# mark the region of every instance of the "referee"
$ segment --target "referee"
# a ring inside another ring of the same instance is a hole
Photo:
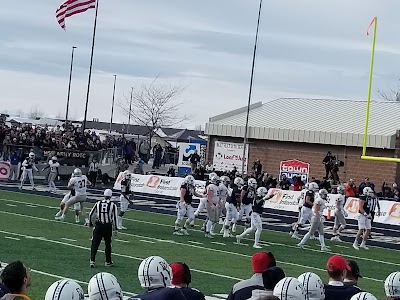
[[[117,207],[111,200],[112,194],[112,190],[106,189],[104,192],[105,199],[97,202],[94,206],[90,212],[89,217],[89,222],[90,227],[93,227],[93,216],[96,216],[96,219],[93,231],[91,250],[91,254],[90,267],[95,268],[95,257],[102,239],[104,238],[105,244],[105,251],[106,259],[105,266],[108,267],[112,266],[113,264],[111,257],[111,245],[113,230],[115,235],[117,234]]]

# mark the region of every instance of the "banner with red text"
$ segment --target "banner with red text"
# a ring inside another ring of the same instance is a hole
[[[213,166],[216,171],[231,171],[235,166],[239,172],[241,172],[243,160],[244,159],[245,162],[244,169],[245,174],[247,169],[248,163],[248,146],[246,152],[243,158],[243,153],[244,143],[232,143],[228,142],[216,141],[215,143],[213,161]]]
[[[10,175],[10,162],[0,161],[0,180],[8,180]]]

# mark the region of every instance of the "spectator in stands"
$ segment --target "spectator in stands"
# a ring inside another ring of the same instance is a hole
[[[163,151],[163,150],[162,146],[158,143],[156,143],[156,144],[153,148],[153,164],[152,168],[154,169],[156,168],[157,170],[161,166],[161,162]]]
[[[208,161],[205,167],[207,173],[210,173],[214,171],[214,168],[211,162],[209,161]],[[234,168],[235,170],[235,167]]]
[[[280,189],[285,190],[289,190],[291,185],[290,181],[289,180],[286,176],[287,175],[282,175],[282,178],[280,182],[279,183]]]
[[[6,287],[9,291],[9,293],[2,297],[1,300],[31,300],[27,295],[26,297],[27,289],[31,283],[31,277],[29,269],[20,261],[16,261],[11,263],[6,266],[1,274],[1,280]]]
[[[132,164],[132,157],[133,149],[131,144],[130,143],[126,143],[124,150],[125,156],[125,163],[128,164]]]
[[[249,279],[240,282],[235,284],[232,289],[227,299],[228,300],[248,300],[252,295],[252,290],[265,290],[264,285],[262,273],[271,267],[276,267],[276,262],[274,257],[271,252],[256,252],[252,257],[252,266],[254,275]]]
[[[192,174],[195,174],[195,171],[198,166],[198,165],[200,162],[200,157],[198,153],[198,152],[197,148],[190,156],[189,158],[191,166],[191,170]]]
[[[329,178],[331,170],[332,170],[333,163],[334,157],[331,152],[332,151],[328,151],[322,162],[324,162],[323,163],[325,167],[326,174],[325,175],[326,178]]]
[[[176,176],[176,172],[174,166],[171,165],[168,170],[167,172],[167,176],[170,177],[174,177]]]
[[[330,182],[329,182],[327,177],[323,177],[323,180],[320,182],[319,187],[321,189],[326,189],[330,194],[332,187],[331,189],[331,185]]]
[[[91,163],[89,165],[89,174],[88,178],[90,182],[91,182],[93,187],[97,186],[96,185],[97,177],[98,175],[99,165],[96,158],[93,158]]]
[[[179,288],[187,299],[196,300],[205,300],[204,294],[197,290],[189,287],[191,280],[191,273],[188,265],[182,262],[175,262],[170,265],[172,272],[172,287]]]
[[[384,181],[382,185],[381,192],[382,193],[381,197],[386,198],[393,198],[392,189],[386,181]]]
[[[146,164],[148,163],[150,150],[150,145],[149,141],[145,140],[142,140],[139,145],[139,156],[143,159]]]
[[[347,271],[351,271],[350,267],[342,256],[334,255],[328,259],[326,267],[329,278],[328,284],[325,284],[325,300],[350,300],[352,296],[356,294],[362,290],[354,286],[348,286],[344,285],[344,278],[346,277]]]
[[[399,202],[400,200],[400,195],[398,187],[396,183],[393,183],[392,188],[392,192],[394,201],[395,201]]]
[[[262,164],[260,163],[260,159],[257,159],[254,163],[252,169],[254,172],[255,178],[257,179],[261,176],[262,170]]]
[[[293,186],[294,186],[293,190],[296,191],[301,191],[303,189],[304,183],[301,179],[301,177],[299,176],[294,176],[293,179]]]
[[[355,184],[353,179],[350,179],[347,185],[346,184],[345,192],[345,196],[348,197],[356,197],[357,195],[357,188]]]
[[[268,189],[272,188],[276,188],[278,184],[277,180],[278,179],[272,176],[274,175],[270,174],[269,174],[266,184],[266,188]]]
[[[370,183],[369,177],[365,177],[364,181],[360,184],[358,190],[358,194],[361,195],[363,194],[363,189],[366,187],[370,187],[374,192],[375,190],[375,186],[371,181]]]
[[[10,158],[10,173],[9,180],[17,180],[19,171],[18,166],[21,161],[21,158],[15,150],[11,155]]]
[[[347,263],[350,268],[351,269],[346,272],[346,276],[344,280],[344,285],[348,285],[357,286],[358,282],[358,279],[362,277],[360,273],[359,267],[356,261],[352,260],[347,260]]]
[[[238,171],[236,167],[235,165],[230,173],[229,177],[230,177],[232,181],[233,183],[233,180],[237,177],[238,173]],[[211,172],[212,172],[216,169],[213,168]]]

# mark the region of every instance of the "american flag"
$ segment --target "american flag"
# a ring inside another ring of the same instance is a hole
[[[64,31],[66,27],[65,22],[65,18],[72,16],[76,14],[84,12],[88,10],[89,9],[95,8],[96,4],[96,0],[66,0],[56,11],[56,16],[57,20],[61,27]]]

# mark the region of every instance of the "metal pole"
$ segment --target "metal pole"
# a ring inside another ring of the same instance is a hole
[[[262,0],[260,0],[258,15],[257,27],[256,31],[254,48],[253,55],[252,67],[251,71],[250,84],[249,91],[247,108],[246,121],[245,127],[244,142],[243,152],[242,163],[242,168],[241,173],[244,174],[245,162],[245,158],[246,150],[248,142],[248,129],[249,117],[251,101],[253,82],[255,66],[257,50],[258,38],[260,21],[261,17],[262,5]]]
[[[65,122],[69,121],[68,120],[69,109],[70,95],[71,88],[72,76],[73,70],[74,54],[74,50],[78,47],[72,46],[71,64],[70,67],[69,81],[68,90],[67,98],[66,111]]]
[[[116,85],[117,75],[114,75],[114,82],[113,91],[112,102],[111,113],[110,126],[109,131],[111,134],[112,130],[113,115],[114,109],[115,93]]]
[[[129,111],[128,122],[127,131],[126,131],[128,135],[129,131],[130,124],[131,118],[132,103],[133,99],[133,86],[131,89],[131,95],[130,104]]]
[[[89,99],[92,70],[94,52],[95,44],[95,40],[97,24],[98,9],[99,5],[99,0],[96,0],[96,5],[95,16],[93,34],[92,42],[91,55],[89,71],[88,82],[86,100],[84,118],[82,129],[83,134],[86,128],[87,114]]]

